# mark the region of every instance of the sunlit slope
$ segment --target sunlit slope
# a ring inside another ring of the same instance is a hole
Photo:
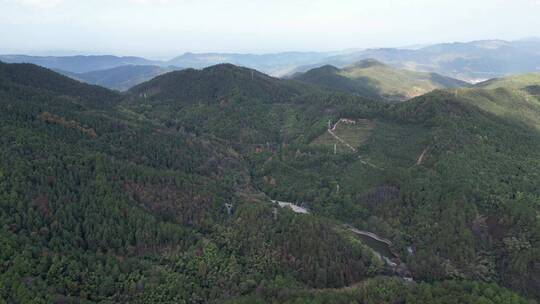
[[[394,68],[372,59],[367,59],[341,69],[331,66],[325,66],[311,70],[303,74],[299,74],[294,78],[307,82],[372,98],[380,98],[391,101],[403,101],[426,93],[441,88],[445,88],[468,87],[469,83],[432,73],[428,73],[418,72]]]
[[[474,86],[478,88],[491,89],[499,88],[518,89],[523,89],[532,86],[536,86],[540,85],[540,73],[530,73],[526,74],[520,74],[501,78],[497,78],[491,79],[477,84]]]
[[[517,75],[489,80],[475,85],[474,88],[464,88],[448,90],[447,94],[453,94],[455,98],[474,105],[482,109],[499,117],[503,118],[540,130],[540,74],[531,74]]]

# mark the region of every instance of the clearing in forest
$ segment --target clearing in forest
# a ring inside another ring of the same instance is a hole
[[[330,130],[328,130],[320,136],[314,140],[311,144],[314,145],[327,147],[333,150],[336,143],[337,153],[351,152],[350,146],[357,148],[364,142],[366,141],[375,125],[375,122],[365,119],[358,119],[354,120],[344,119],[340,119],[336,124],[332,125]],[[339,137],[342,141],[338,140],[335,136]]]

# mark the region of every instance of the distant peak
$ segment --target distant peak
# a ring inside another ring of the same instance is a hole
[[[229,63],[219,63],[221,64],[212,65],[201,70],[204,72],[214,72],[229,71],[233,71],[241,73],[246,73],[263,74],[258,71],[245,67],[236,65]]]
[[[202,70],[207,70],[224,69],[238,69],[242,68],[242,67],[234,65],[235,64],[227,63],[219,63],[205,68]]]
[[[336,72],[340,70],[336,67],[332,65],[324,65],[317,68],[310,70],[312,71],[316,70],[320,71],[331,72]]]
[[[376,66],[385,66],[385,64],[379,61],[374,59],[369,58],[360,61],[349,66],[349,68],[368,68]]]

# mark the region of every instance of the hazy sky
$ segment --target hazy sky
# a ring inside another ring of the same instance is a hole
[[[533,36],[540,36],[540,0],[293,0],[57,0],[0,0],[0,53],[28,53],[37,54],[71,52],[100,54],[139,55],[150,57],[169,57],[188,51],[197,52],[222,51],[233,52],[273,52],[291,50],[314,50],[321,51],[371,47],[404,46],[425,43],[499,38],[504,39],[516,39]]]

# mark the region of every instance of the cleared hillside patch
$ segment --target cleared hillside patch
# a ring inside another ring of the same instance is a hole
[[[341,142],[333,136],[329,131],[325,132],[311,143],[310,145],[326,147],[330,149],[334,149],[334,143],[336,146],[336,153],[347,153],[352,152],[351,150],[344,142],[355,148],[359,147],[363,143],[368,139],[371,132],[375,127],[375,122],[367,119],[359,119],[355,120],[341,120],[333,126],[332,132],[337,136],[343,140]]]

